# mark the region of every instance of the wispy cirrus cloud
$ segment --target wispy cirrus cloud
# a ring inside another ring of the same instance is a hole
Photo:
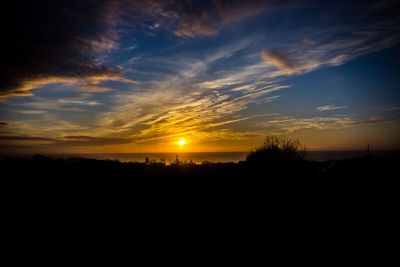
[[[272,132],[280,134],[288,134],[297,132],[308,131],[322,130],[337,129],[341,129],[360,125],[377,124],[385,123],[390,122],[394,122],[397,120],[389,117],[384,117],[374,116],[364,119],[360,119],[354,118],[347,116],[329,116],[309,117],[303,118],[299,117],[283,116],[276,116],[267,121],[261,123],[257,123],[259,127],[265,128]]]
[[[60,120],[58,117],[51,113],[46,113],[41,115],[41,117],[28,120],[22,120],[14,121],[7,126],[8,131],[5,135],[22,136],[26,136],[26,133],[29,133],[29,136],[35,136],[56,139],[63,136],[73,135],[77,133],[84,134],[90,130],[90,126],[85,126],[65,120]]]
[[[313,24],[308,27],[300,27],[292,32],[287,32],[283,35],[279,47],[273,44],[265,47],[261,53],[261,58],[281,71],[281,74],[289,75],[306,73],[319,68],[337,66],[344,64],[359,57],[400,44],[400,34],[397,29],[400,22],[399,17],[395,15],[399,10],[394,1],[387,1],[383,4],[379,5],[373,1],[367,1],[362,6],[364,11],[360,13],[353,12],[361,7],[360,3],[355,3],[351,2],[343,8],[336,4],[331,3],[320,6],[321,12],[329,23],[321,25],[317,25]],[[347,20],[338,19],[343,12],[352,18]]]
[[[343,109],[347,108],[346,106],[342,106],[330,105],[323,105],[325,106],[321,106],[317,107],[317,110],[321,112],[328,111]]]
[[[129,134],[132,139],[142,143],[152,140],[158,140],[162,142],[181,136],[192,137],[199,141],[209,133],[209,138],[219,136],[216,132],[231,133],[237,132],[229,129],[232,125],[245,121],[247,118],[238,114],[257,100],[268,98],[268,102],[278,99],[270,95],[288,87],[274,82],[274,76],[265,76],[265,71],[270,68],[261,62],[243,67],[227,70],[218,74],[209,74],[208,70],[216,64],[230,60],[234,55],[247,47],[249,43],[245,44],[233,46],[218,50],[202,59],[182,60],[177,59],[172,61],[171,67],[175,70],[165,75],[164,79],[158,80],[151,83],[147,87],[117,99],[117,104],[112,112],[107,113],[100,124],[108,125],[105,128],[111,128],[120,133]],[[259,76],[255,82],[255,76]]]
[[[168,142],[175,138],[182,136],[196,140],[199,142],[205,139],[209,140],[213,137],[220,136],[222,139],[223,133],[229,132],[231,137],[234,131],[225,128],[234,124],[245,120],[248,118],[234,115],[246,108],[248,104],[261,95],[267,95],[269,91],[254,93],[244,95],[239,98],[234,98],[227,94],[220,94],[217,92],[213,92],[205,94],[198,94],[194,93],[189,96],[183,96],[182,93],[173,96],[163,95],[166,102],[162,101],[156,104],[152,105],[148,103],[131,101],[126,104],[121,106],[105,118],[105,123],[115,130],[127,134],[134,140],[138,142],[145,142],[157,140],[161,142]],[[173,97],[175,101],[167,101],[168,97]],[[215,133],[221,131],[220,135]]]
[[[98,106],[103,104],[96,101],[84,99],[85,95],[80,98],[73,98],[47,99],[43,99],[36,97],[34,101],[29,102],[21,104],[15,106],[11,105],[9,108],[10,111],[15,112],[26,115],[36,115],[47,114],[57,112],[62,112],[66,113],[73,112],[83,112],[89,108]]]
[[[266,63],[275,67],[279,70],[278,75],[289,75],[306,73],[319,68],[337,66],[344,64],[359,57],[394,46],[400,43],[400,34],[394,30],[395,26],[382,25],[381,31],[379,25],[350,25],[349,28],[353,28],[354,32],[350,33],[348,30],[340,29],[334,27],[323,32],[316,33],[320,39],[326,39],[330,41],[305,46],[300,43],[295,43],[284,48],[274,48],[261,51],[261,57]],[[337,40],[336,35],[345,35]]]
[[[128,144],[132,142],[130,139],[126,138],[117,138],[86,136],[64,136],[63,138],[59,138],[54,145],[71,146],[100,146],[113,145]]]

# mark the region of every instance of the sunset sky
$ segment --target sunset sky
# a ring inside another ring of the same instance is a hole
[[[269,133],[298,138],[311,150],[364,150],[369,142],[372,149],[400,150],[400,10],[395,1],[299,1],[157,0],[63,1],[16,1],[14,6],[7,7],[9,16],[1,19],[6,28],[1,45],[0,116],[0,145],[2,153],[90,153],[208,151],[247,151],[253,148]]]

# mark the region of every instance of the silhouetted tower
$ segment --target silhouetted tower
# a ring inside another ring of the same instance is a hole
[[[370,145],[368,142],[367,149],[367,154],[369,157],[370,153]]]
[[[179,164],[179,159],[177,154],[176,157],[176,164]]]

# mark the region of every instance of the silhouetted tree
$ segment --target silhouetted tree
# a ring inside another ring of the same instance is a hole
[[[305,146],[301,144],[299,140],[295,139],[291,139],[283,136],[272,136],[267,136],[262,144],[247,155],[246,160],[253,163],[260,163],[268,161],[296,161],[305,160],[306,150]]]

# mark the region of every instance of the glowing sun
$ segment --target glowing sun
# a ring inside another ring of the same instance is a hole
[[[179,140],[178,141],[178,145],[181,147],[183,147],[186,143],[185,139],[181,139]]]

